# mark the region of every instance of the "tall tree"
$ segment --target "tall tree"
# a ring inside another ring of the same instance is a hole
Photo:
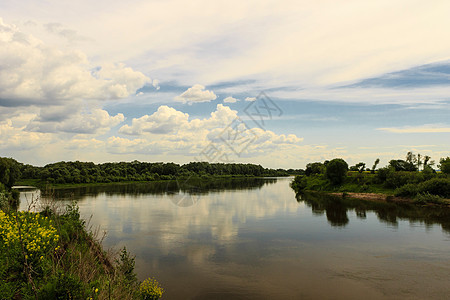
[[[375,172],[375,170],[380,161],[380,160],[381,159],[377,158],[374,163],[372,167],[371,172],[373,175]]]

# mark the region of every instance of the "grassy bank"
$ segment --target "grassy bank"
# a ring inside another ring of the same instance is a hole
[[[93,231],[89,230],[85,221],[81,219],[77,205],[74,203],[62,209],[49,205],[45,207],[39,212],[19,212],[4,205],[0,209],[0,299],[157,299],[162,295],[162,290],[156,281],[146,281],[140,285],[134,272],[135,260],[124,248],[120,253],[107,252],[102,248],[101,241]]]
[[[329,193],[341,196],[363,199],[371,201],[398,202],[406,202],[421,205],[429,204],[446,206],[450,206],[450,178],[447,174],[417,172],[397,171],[390,169],[385,169],[373,173],[367,172],[347,172],[345,176],[337,183],[329,179],[325,173],[296,176],[291,185],[294,190],[298,193],[309,191],[317,191]]]

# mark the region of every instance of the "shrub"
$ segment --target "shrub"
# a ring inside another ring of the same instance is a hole
[[[79,279],[67,274],[60,273],[51,278],[40,290],[38,294],[38,299],[86,299],[86,292],[83,283]]]
[[[307,180],[306,176],[298,175],[297,174],[291,184],[291,186],[296,192],[301,191],[305,189],[307,185]]]
[[[420,173],[416,172],[404,171],[399,171],[395,172],[392,171],[388,172],[387,177],[385,183],[386,187],[391,188],[397,188],[410,183],[414,183],[416,184],[423,181],[424,179],[424,175]]]
[[[420,183],[418,187],[418,191],[421,193],[427,193],[444,197],[450,197],[450,179],[442,178],[434,178],[427,181]]]
[[[137,279],[136,274],[134,271],[135,267],[135,257],[130,255],[130,253],[126,250],[125,246],[121,251],[119,257],[120,258],[116,260],[117,266],[119,270],[124,277],[124,281],[129,285],[133,285],[133,284],[137,283]]]
[[[384,183],[386,181],[388,174],[395,171],[393,168],[389,167],[384,167],[379,169],[376,174],[376,177],[380,183]]]
[[[326,166],[326,173],[325,171],[326,176],[330,181],[332,184],[337,185],[342,183],[346,177],[347,176],[348,168],[348,164],[342,159],[338,158],[330,161]]]
[[[420,193],[416,196],[415,201],[415,203],[420,204],[426,204],[430,203],[437,204],[442,204],[444,203],[443,198],[437,195],[433,195],[429,193]]]
[[[396,189],[394,193],[396,195],[394,196],[407,197],[412,197],[416,196],[418,192],[418,188],[417,184],[406,184]]]

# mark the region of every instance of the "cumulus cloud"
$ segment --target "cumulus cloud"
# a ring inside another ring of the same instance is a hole
[[[121,64],[105,64],[93,70],[85,54],[78,51],[62,51],[47,45],[32,36],[20,31],[13,25],[6,24],[0,18],[0,106],[46,105],[62,103],[69,100],[78,99],[114,99],[127,97],[151,80],[145,75]]]
[[[180,95],[175,97],[174,100],[179,102],[191,104],[194,103],[209,102],[216,99],[217,97],[213,92],[205,89],[205,86],[198,84],[196,84],[184,92]]]
[[[189,115],[176,110],[173,108],[166,106],[160,106],[156,112],[149,116],[148,115],[138,118],[134,118],[131,125],[125,125],[120,128],[119,132],[130,135],[139,135],[145,132],[153,133],[158,134],[164,134],[177,132],[180,127],[187,124]]]
[[[246,96],[245,101],[249,102],[256,101],[256,97],[247,97]]]
[[[9,119],[5,121],[0,121],[0,149],[7,150],[5,149],[12,150],[20,151],[29,150],[35,148],[39,148],[48,143],[52,140],[51,135],[43,133],[35,132],[30,132],[24,131],[26,124],[36,115],[30,114],[21,114],[17,116]]]
[[[108,141],[107,146],[111,153],[160,153],[180,154],[194,156],[200,156],[209,146],[229,156],[253,156],[262,155],[282,149],[291,149],[303,140],[294,134],[286,135],[279,135],[271,131],[258,128],[251,128],[238,116],[237,111],[218,103],[215,111],[207,118],[202,119],[198,118],[190,119],[188,114],[167,106],[160,106],[154,114],[133,119],[131,125],[124,125],[119,129],[119,133],[139,136],[133,139],[112,136]]]
[[[125,120],[124,115],[120,113],[111,117],[107,111],[100,109],[93,109],[92,111],[86,112],[82,112],[68,115],[63,119],[59,119],[61,111],[56,110],[57,114],[48,114],[44,113],[43,116],[39,116],[30,122],[25,129],[28,131],[48,133],[57,133],[59,132],[81,134],[102,134],[108,132],[113,127],[121,123]],[[56,120],[53,116],[57,116]]]
[[[222,101],[225,103],[236,103],[238,100],[239,102],[239,100],[230,96],[228,97],[227,97]]]

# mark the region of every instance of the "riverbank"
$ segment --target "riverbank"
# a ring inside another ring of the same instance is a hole
[[[450,206],[450,177],[446,174],[418,172],[398,171],[389,168],[379,170],[373,174],[369,173],[348,172],[344,169],[338,180],[333,181],[324,173],[296,176],[291,186],[297,194],[307,191],[314,191],[327,193],[342,197],[350,197],[373,201],[397,203],[408,203],[418,205]]]
[[[390,194],[372,193],[368,193],[346,192],[324,192],[331,195],[340,197],[345,198],[349,198],[368,201],[379,202],[391,203],[408,204],[421,204],[417,203],[416,199],[412,198],[394,196]],[[450,207],[450,199],[441,199],[442,203],[439,204],[435,203],[425,203],[428,205],[434,205],[432,206],[438,205]]]
[[[98,231],[91,231],[87,222],[80,218],[78,206],[74,203],[63,208],[54,204],[44,207],[40,212],[24,211],[18,211],[5,206],[0,209],[0,299],[141,299],[140,285],[138,281],[134,270],[135,264],[134,258],[124,248],[118,253],[103,249]]]
[[[264,176],[242,175],[205,175],[199,176],[183,176],[175,177],[168,179],[161,180],[143,181],[128,181],[106,182],[77,183],[64,184],[54,183],[48,183],[41,180],[35,179],[20,179],[14,184],[17,186],[27,186],[34,187],[38,188],[42,190],[51,189],[60,189],[73,188],[86,187],[105,186],[122,185],[135,184],[158,183],[170,182],[177,181],[181,184],[187,182],[210,180],[238,179],[265,178],[273,178],[273,176]],[[285,176],[278,176],[281,177],[288,177],[289,175]]]

